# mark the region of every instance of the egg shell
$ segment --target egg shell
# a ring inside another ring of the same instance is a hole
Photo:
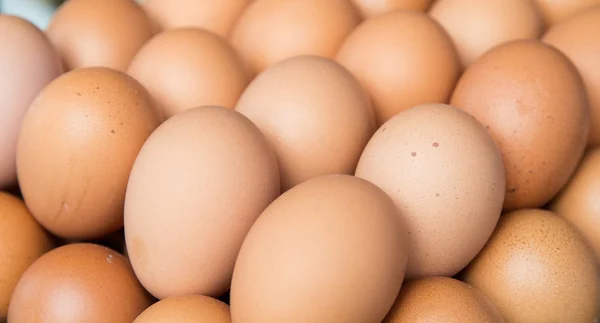
[[[370,94],[379,126],[397,113],[419,104],[430,103],[447,103],[461,71],[460,61],[449,36],[442,28],[425,13],[407,10],[401,10],[367,19],[353,31],[343,43],[336,59],[357,77]]]
[[[475,0],[438,0],[434,4],[429,13],[448,32],[457,48],[459,55],[464,66],[470,65],[485,52],[494,47],[508,41],[520,39],[537,39],[543,31],[544,25],[540,14],[534,3],[529,0],[489,0],[485,1]]]
[[[494,233],[484,249],[463,273],[463,280],[486,294],[497,307],[507,322],[568,322],[577,323],[592,322],[600,316],[600,272],[593,252],[578,231],[566,221],[552,212],[536,209],[525,209],[503,214]]]
[[[222,37],[227,37],[236,22],[245,9],[253,0],[204,0],[200,1],[196,0],[147,0],[141,3],[142,7],[147,14],[160,29],[165,30],[184,27],[193,27],[202,28],[213,32]]]
[[[561,53],[537,40],[516,40],[496,47],[485,54],[462,75],[450,103],[473,115],[489,129],[503,155],[507,180],[504,210],[543,206],[564,186],[575,169],[585,149],[589,126],[589,106],[581,78],[572,63]]]
[[[16,168],[16,148],[18,135],[24,115],[34,98],[45,85],[62,73],[62,67],[58,55],[43,32],[27,21],[17,17],[8,15],[0,15],[0,43],[4,44],[0,53],[0,75],[4,75],[0,80],[0,188],[7,188],[12,187],[17,183]]]
[[[136,319],[133,323],[163,323],[167,322],[172,323],[231,323],[231,317],[228,305],[218,300],[205,296],[192,294],[183,296],[166,298],[152,305],[141,314]]]
[[[436,0],[351,0],[354,5],[358,8],[363,17],[370,17],[394,11],[406,9],[410,10],[427,11],[431,5]]]
[[[478,253],[491,235],[501,213],[504,194],[505,177],[501,155],[487,131],[475,118],[456,108],[442,104],[428,104],[414,107],[398,114],[381,126],[368,143],[358,163],[356,175],[373,183],[381,188],[393,199],[407,223],[410,246],[407,279],[412,279],[431,276],[453,276],[465,267]]]
[[[534,1],[542,14],[547,25],[551,26],[557,23],[564,21],[580,12],[586,11],[592,7],[600,4],[600,0],[534,0]]]
[[[10,303],[8,321],[12,323],[70,323],[74,322],[99,323],[130,323],[144,310],[150,305],[151,299],[139,283],[125,258],[113,250],[93,244],[78,243],[59,247],[47,253],[34,262],[26,271],[17,286]]]
[[[233,30],[229,40],[240,54],[246,65],[249,75],[253,76],[270,66],[285,59],[300,55],[315,55],[330,58],[334,57],[341,43],[346,37],[360,22],[360,17],[358,11],[348,0],[288,0],[284,1],[276,0],[253,0],[242,15]]]
[[[588,141],[588,146],[600,146],[600,61],[598,58],[600,55],[600,22],[600,5],[587,10],[561,23],[554,25],[543,37],[543,41],[557,48],[569,58],[574,63],[583,79],[589,101],[590,109],[590,134]]]
[[[595,252],[598,261],[600,262],[600,199],[597,197],[600,196],[600,150],[597,149],[589,151],[576,172],[570,181],[550,205],[550,209],[569,221],[580,231],[591,245]]]
[[[132,171],[127,191],[125,210],[125,231],[128,253],[134,269],[142,284],[158,299],[194,293],[210,296],[219,296],[229,289],[234,263],[245,236],[253,223],[260,214],[280,193],[279,174],[276,158],[259,129],[245,117],[234,110],[223,107],[198,107],[176,115],[165,122],[153,133],[139,153]]]
[[[128,69],[128,73],[142,83],[152,95],[155,100],[162,115],[167,118],[179,112],[202,105],[218,105],[233,108],[248,82],[245,70],[238,56],[225,40],[210,32],[195,28],[181,28],[167,31],[157,35],[148,42],[137,54]]]
[[[123,227],[123,208],[127,181],[136,156],[146,139],[158,124],[153,105],[147,91],[136,81],[124,73],[106,68],[82,68],[65,73],[45,87],[32,104],[25,117],[19,137],[17,152],[17,166],[19,182],[26,204],[34,216],[46,229],[61,237],[75,239],[87,239],[98,238]]]
[[[445,323],[505,323],[499,311],[484,294],[472,287],[456,279],[444,277],[431,277],[404,283],[395,304],[383,323],[406,323],[410,322]]]
[[[54,243],[50,236],[34,219],[21,200],[7,193],[0,192],[0,259],[2,259],[2,266],[0,266],[0,307],[0,322],[4,322],[7,316],[10,299],[17,283],[25,271],[35,260],[53,247]]]
[[[55,13],[48,27],[47,33],[60,55],[66,70],[84,67],[107,67],[125,71],[134,55],[146,41],[152,37],[154,31],[152,25],[144,12],[135,1],[129,0],[70,0],[63,3]]]
[[[321,323],[339,322],[352,323],[370,323],[381,322],[391,307],[399,291],[404,275],[408,253],[405,228],[397,213],[398,211],[388,196],[374,185],[350,175],[325,175],[302,183],[283,194],[264,211],[250,231],[244,243],[236,263],[231,290],[231,309],[233,322],[256,323],[273,323],[277,322],[296,323],[304,322]]]
[[[353,174],[362,150],[375,130],[375,120],[368,96],[357,80],[342,66],[328,59],[315,56],[297,56],[274,65],[259,75],[248,87],[242,95],[235,109],[243,114],[256,124],[266,136],[277,155],[281,174],[281,189],[286,190],[308,179],[322,175],[340,173]]]

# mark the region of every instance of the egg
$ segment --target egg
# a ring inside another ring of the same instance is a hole
[[[351,0],[356,6],[364,17],[370,17],[398,10],[405,9],[423,11],[427,11],[431,5],[436,0]]]
[[[595,149],[588,152],[578,169],[570,181],[557,197],[553,201],[550,205],[550,209],[571,222],[584,236],[591,245],[595,252],[598,261],[600,264],[600,199],[597,198],[600,194],[600,149]]]
[[[253,226],[244,242],[235,266],[231,292],[231,310],[233,322],[256,323],[328,323],[332,322],[359,323],[380,323],[390,309],[397,295],[403,280],[407,257],[406,231],[393,202],[385,193],[372,184],[350,175],[325,175],[302,183],[283,194],[264,211]]]
[[[461,71],[460,61],[449,36],[439,25],[424,13],[407,10],[401,10],[367,19],[351,33],[342,45],[336,59],[357,77],[370,94],[379,126],[396,114],[413,106],[426,103],[447,103]]]
[[[13,186],[17,183],[16,168],[16,150],[17,138],[24,115],[30,104],[41,89],[48,83],[61,74],[62,68],[58,55],[43,32],[27,21],[17,17],[8,15],[0,15],[0,43],[4,44],[0,53],[0,80],[0,139],[0,188],[6,189]]]
[[[300,55],[315,55],[330,58],[334,57],[341,43],[346,37],[360,22],[360,16],[355,7],[347,0],[288,0],[284,1],[276,0],[253,0],[242,15],[233,30],[229,40],[240,54],[247,68],[249,75],[253,76],[270,66],[285,59]]]
[[[259,75],[248,87],[242,95],[235,109],[246,116],[260,128],[274,149],[278,159],[281,176],[281,189],[286,190],[308,179],[322,175],[340,173],[353,174],[360,155],[367,142],[375,130],[375,120],[368,96],[357,80],[343,67],[331,60],[315,56],[298,56],[281,62],[269,68]]]
[[[465,267],[480,251],[492,233],[501,213],[504,194],[505,177],[501,155],[493,140],[486,130],[475,118],[456,108],[443,104],[426,104],[417,106],[399,113],[379,128],[365,148],[357,166],[356,175],[375,184],[385,191],[395,202],[407,224],[410,246],[407,273],[407,279],[435,276],[453,276]]]
[[[212,33],[196,28],[181,28],[167,31],[157,35],[148,42],[138,53],[133,60],[127,72],[142,83],[149,91],[157,103],[162,115],[167,118],[179,112],[202,105],[218,105],[233,108],[247,84],[247,78],[245,70],[238,56],[225,40]]]
[[[431,277],[408,282],[403,285],[395,304],[383,323],[425,322],[432,323],[504,323],[502,316],[498,310],[485,295],[476,289],[456,279],[444,277]]]
[[[153,27],[142,9],[133,0],[69,0],[59,7],[52,19],[47,30],[48,35],[60,54],[64,65],[67,70],[84,67],[107,67],[124,71],[137,51],[153,34]]]
[[[137,81],[123,73],[108,68],[94,67],[74,70],[64,74],[47,85],[36,98],[26,114],[18,140],[17,151],[17,168],[20,187],[27,206],[34,216],[46,229],[59,236],[72,239],[87,239],[98,238],[123,227],[123,211],[126,185],[134,160],[146,139],[159,123],[149,94]]]
[[[543,41],[557,48],[569,58],[574,63],[583,79],[589,101],[590,109],[590,134],[588,141],[588,146],[600,146],[600,61],[597,59],[600,55],[600,39],[598,36],[600,33],[600,5],[572,17],[564,22],[554,25],[543,37]]]
[[[135,162],[127,189],[125,208],[125,234],[128,254],[137,276],[149,292],[159,299],[193,293],[216,297],[229,289],[235,259],[249,229],[261,212],[280,194],[280,183],[276,157],[259,129],[244,116],[229,108],[212,106],[194,108],[173,116],[159,127],[145,143]]]
[[[589,110],[586,95],[581,78],[572,63],[560,52],[536,40],[517,40],[499,46],[486,53],[463,74],[453,94],[451,104],[473,115],[489,129],[503,155],[507,179],[504,209],[509,210],[543,206],[564,186],[575,169],[584,151],[589,127]]]
[[[465,282],[482,291],[496,305],[507,322],[553,322],[588,323],[598,319],[600,312],[600,273],[594,254],[582,237],[570,224],[552,212],[536,209],[525,209],[504,214],[501,218],[496,230],[484,249],[465,271],[464,276]]]
[[[496,46],[512,40],[523,39],[537,39],[541,34],[544,27],[541,16],[533,2],[529,0],[489,0],[485,1],[475,0],[437,0],[430,11],[430,15],[442,25],[452,38],[456,46],[463,65],[467,67],[484,53]]]
[[[142,2],[142,6],[148,15],[160,29],[165,30],[184,27],[192,27],[203,28],[217,34],[222,37],[227,37],[239,17],[247,6],[252,0],[204,0],[200,1],[196,0],[147,0]]]
[[[53,247],[54,243],[51,237],[47,233],[34,219],[21,200],[7,193],[0,192],[0,259],[2,259],[2,266],[0,266],[0,306],[0,322],[5,322],[7,316],[10,299],[17,283],[27,268],[38,258]]]
[[[577,13],[585,11],[596,5],[600,5],[600,0],[534,0],[541,12],[547,25],[551,26],[566,20]]]
[[[193,294],[183,296],[166,298],[152,305],[136,318],[133,323],[163,323],[167,322],[172,323],[231,323],[231,317],[228,305],[218,300],[209,297]]]
[[[98,245],[82,243],[59,247],[47,253],[35,261],[26,271],[17,285],[9,306],[8,321],[12,323],[56,323],[75,322],[98,323],[130,323],[144,310],[150,305],[151,299],[137,280],[126,259],[115,251]]]

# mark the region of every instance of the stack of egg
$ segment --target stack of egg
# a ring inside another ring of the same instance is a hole
[[[590,323],[600,319],[600,0],[156,0],[69,0],[59,8],[45,32],[17,17],[0,14],[0,190],[0,320],[12,323],[129,322],[271,323],[532,322]]]

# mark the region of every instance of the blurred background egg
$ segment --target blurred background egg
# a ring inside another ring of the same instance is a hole
[[[397,208],[386,194],[371,183],[349,175],[325,175],[302,183],[283,194],[264,211],[250,231],[243,245],[236,263],[231,290],[231,308],[233,322],[256,323],[329,323],[333,322],[356,323],[380,323],[390,309],[398,293],[403,280],[407,258],[406,229],[399,216]]]
[[[534,0],[540,10],[547,25],[550,26],[563,21],[578,13],[600,4],[600,0]]]
[[[202,105],[218,105],[233,108],[247,84],[247,76],[239,57],[225,40],[210,32],[196,28],[183,28],[164,31],[153,38],[137,53],[127,72],[143,84],[153,96],[162,115],[167,118],[179,112]]]
[[[597,321],[600,313],[600,272],[593,252],[578,231],[563,219],[549,211],[534,209],[524,209],[502,215],[495,232],[483,250],[464,272],[465,282],[482,291],[498,308],[506,321],[515,323],[548,322],[588,323]]]
[[[360,22],[360,17],[356,8],[347,0],[252,0],[246,11],[242,14],[231,35],[230,39],[234,47],[240,54],[247,67],[248,72],[252,77],[269,66],[285,59],[300,55],[315,55],[330,58],[334,57],[341,43],[346,37]]]
[[[27,269],[16,288],[9,307],[8,321],[12,323],[56,323],[75,322],[98,323],[130,323],[151,304],[151,298],[138,282],[128,262],[122,255],[108,248],[92,244],[79,243],[59,247],[47,253],[38,259]]]
[[[148,308],[141,314],[137,317],[133,323],[227,323],[231,323],[231,317],[228,305],[218,300],[202,295],[191,294],[183,296],[167,298],[159,301]]]
[[[408,282],[403,285],[395,304],[383,323],[411,323],[416,322],[439,323],[505,323],[499,311],[485,295],[476,289],[458,280],[445,277],[431,277]]]
[[[40,90],[62,72],[62,68],[58,55],[42,31],[27,21],[17,17],[0,14],[0,41],[2,49],[0,51],[0,183],[0,189],[5,189],[17,185],[16,156],[17,139],[21,126],[22,120],[29,106]]]
[[[591,8],[580,13],[561,23],[555,25],[547,31],[542,40],[558,49],[563,53],[574,63],[583,79],[589,101],[590,109],[590,135],[588,141],[589,146],[600,146],[600,140],[600,35],[600,1],[598,6]]]
[[[371,95],[378,124],[380,125],[399,112],[419,104],[430,103],[447,103],[461,71],[460,62],[451,40],[445,31],[434,21],[424,13],[407,10],[402,10],[367,19],[351,33],[342,45],[336,59],[359,79]]]
[[[237,254],[248,231],[258,216],[280,194],[280,182],[276,158],[259,129],[241,114],[229,108],[212,106],[191,109],[174,116],[161,125],[150,137],[144,145],[135,162],[127,189],[125,209],[125,231],[128,254],[137,276],[149,292],[160,299],[194,293],[217,297],[229,289],[234,264]]]
[[[587,99],[581,78],[573,65],[563,54],[537,40],[517,40],[497,46],[477,60],[461,77],[452,97],[451,104],[464,110],[474,116],[489,129],[503,155],[507,179],[504,210],[543,206],[565,185],[581,158],[586,144],[589,126],[589,111]]]
[[[139,49],[153,34],[152,25],[144,12],[135,1],[129,0],[69,0],[60,7],[53,17],[48,28],[47,32],[51,40],[57,49],[67,70],[83,67],[108,67],[123,71],[126,70],[132,58]]]
[[[0,307],[0,322],[5,322],[7,316],[10,299],[17,283],[25,271],[35,260],[53,247],[54,241],[50,236],[34,219],[21,200],[4,192],[0,192],[0,259],[2,259],[2,266],[0,266]]]
[[[543,21],[534,3],[530,0],[436,0],[430,11],[431,16],[448,32],[456,46],[463,65],[468,66],[484,53],[495,46],[511,40],[522,39],[534,39],[539,37],[543,30]]]
[[[416,10],[424,12],[428,10],[430,6],[435,0],[351,0],[359,10],[363,17],[370,17],[394,11],[404,9]]]
[[[475,118],[456,108],[442,104],[430,104],[413,107],[398,114],[382,125],[369,142],[362,154],[355,175],[372,182],[384,190],[394,201],[407,223],[410,244],[407,279],[412,279],[431,276],[453,276],[461,270],[477,255],[492,233],[502,210],[505,180],[501,155],[488,132]]]
[[[36,98],[25,117],[19,137],[17,152],[17,167],[20,187],[26,203],[33,215],[46,229],[61,237],[75,239],[99,238],[123,227],[123,211],[126,186],[133,163],[145,140],[158,124],[153,105],[147,91],[131,77],[115,70],[95,67],[74,70],[64,74],[50,83]]]
[[[284,191],[308,179],[322,175],[340,173],[353,174],[362,150],[375,130],[375,121],[368,96],[357,80],[343,67],[331,60],[315,56],[298,56],[281,62],[269,68],[255,78],[242,95],[235,109],[246,116],[258,126],[265,135],[277,155],[281,176],[281,184]]]
[[[217,34],[222,37],[227,37],[239,17],[244,11],[248,4],[255,0],[146,0],[141,2],[145,11],[159,29],[164,30],[185,27],[192,27],[203,28]]]

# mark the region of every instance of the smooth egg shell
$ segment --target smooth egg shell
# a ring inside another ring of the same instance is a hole
[[[228,305],[218,300],[202,295],[191,294],[183,296],[167,298],[159,301],[148,308],[141,314],[137,317],[133,323],[227,323],[231,323],[231,317]]]

